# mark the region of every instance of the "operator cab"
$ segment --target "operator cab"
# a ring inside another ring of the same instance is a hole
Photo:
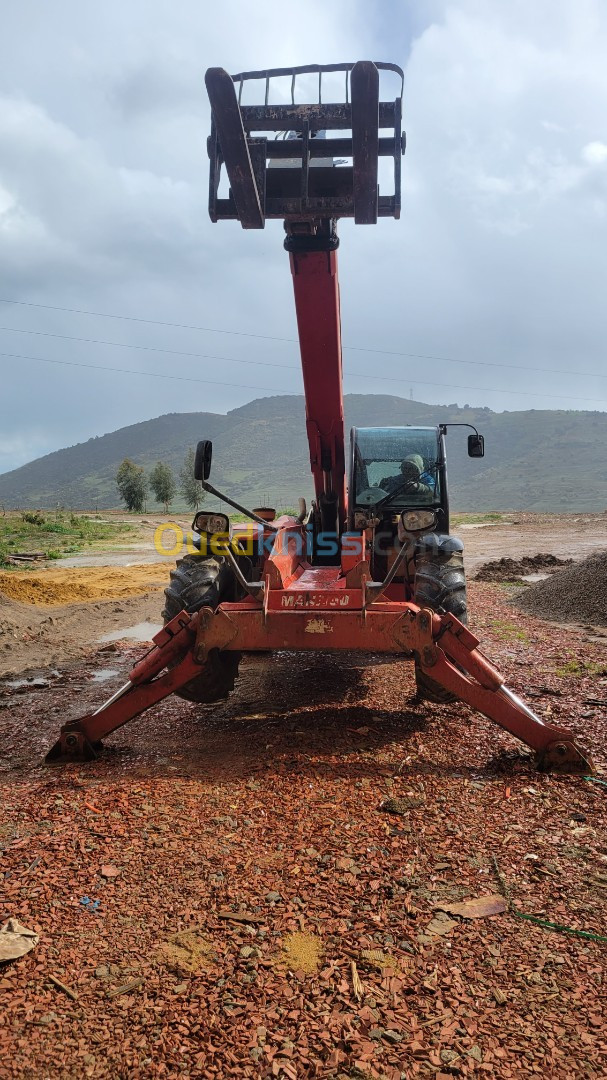
[[[349,499],[349,528],[357,530],[368,526],[373,520],[400,515],[403,511],[421,508],[436,510],[436,523],[441,531],[448,531],[448,508],[446,496],[444,434],[438,427],[372,427],[374,428],[351,428],[351,445]]]

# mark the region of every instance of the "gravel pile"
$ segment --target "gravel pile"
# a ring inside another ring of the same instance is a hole
[[[526,612],[550,620],[562,622],[584,622],[596,625],[607,625],[607,550],[595,553],[552,576],[530,586],[514,600],[516,605]]]

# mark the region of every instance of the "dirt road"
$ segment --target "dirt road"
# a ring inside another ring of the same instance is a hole
[[[454,522],[452,530],[465,541],[468,567],[471,573],[481,562],[504,556],[519,557],[545,551],[561,557],[581,558],[593,551],[607,546],[607,513],[593,514],[565,514],[559,515],[519,513],[500,514],[500,521],[483,520],[489,515],[453,515]],[[61,568],[81,568],[101,566],[119,567],[164,562],[169,566],[174,562],[175,555],[163,556],[154,540],[157,531],[168,519],[144,517],[140,519],[133,518],[128,521],[136,531],[134,540],[104,548],[102,544],[97,543],[94,550],[61,558]],[[177,516],[173,521],[185,534],[190,530],[191,518]],[[168,550],[174,542],[174,535],[167,532],[162,542]]]
[[[168,566],[114,565],[13,574],[0,610],[0,671],[37,670],[37,679],[0,682],[0,923],[12,915],[41,936],[36,949],[0,972],[0,1078],[54,1076],[146,1080],[161,1076],[401,1079],[405,1076],[571,1077],[607,1075],[603,982],[606,943],[598,939],[606,927],[605,789],[582,778],[539,776],[521,744],[462,704],[432,708],[415,700],[411,664],[369,656],[296,655],[245,658],[236,691],[225,703],[199,708],[173,697],[109,737],[97,762],[48,768],[41,763],[64,721],[93,709],[118,688],[147,645],[101,644],[103,634],[158,619]],[[604,639],[581,627],[567,630],[513,611],[501,586],[470,581],[471,626],[512,687],[544,718],[572,728],[607,775],[607,675]],[[604,546],[605,519],[519,517],[484,528],[463,528],[470,570],[490,558],[547,552],[579,555]],[[472,921],[443,911],[447,904],[499,892],[506,880],[516,911],[590,936],[578,936],[517,917],[513,909]],[[398,817],[381,810],[384,798],[403,799]]]

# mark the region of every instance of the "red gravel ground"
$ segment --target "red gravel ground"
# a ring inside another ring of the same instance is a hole
[[[606,944],[543,929],[508,912],[470,922],[459,918],[445,935],[431,933],[438,904],[498,892],[494,856],[520,910],[575,928],[606,934],[607,842],[604,830],[607,789],[578,777],[540,777],[517,742],[461,704],[438,708],[413,703],[412,666],[368,657],[319,657],[285,654],[245,662],[237,693],[221,706],[198,708],[173,698],[111,737],[105,758],[90,765],[43,767],[39,762],[65,718],[80,714],[117,688],[140,649],[96,657],[89,669],[71,668],[42,689],[4,689],[0,713],[0,922],[11,916],[40,933],[40,944],[28,955],[0,969],[0,1078],[272,1077],[396,1078],[416,1076],[607,1077],[607,1037],[604,1022]],[[600,775],[606,776],[607,686],[605,647],[591,632],[553,626],[512,611],[501,586],[471,584],[472,626],[514,690],[525,695],[539,714],[572,727],[592,749]],[[282,948],[292,932],[303,932],[322,949],[317,973],[298,969]],[[379,808],[386,796],[411,800],[404,816],[390,815]],[[110,665],[118,671],[113,681],[96,685],[90,672]],[[219,917],[225,909],[249,915],[249,922]],[[95,912],[79,903],[84,896],[100,902]],[[50,980],[51,975],[76,995],[76,1001]]]

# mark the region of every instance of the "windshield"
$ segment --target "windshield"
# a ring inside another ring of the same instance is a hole
[[[354,470],[355,506],[375,506],[381,504],[396,511],[410,506],[435,505],[440,501],[440,480],[438,470],[438,429],[428,427],[418,428],[408,427],[404,428],[368,428],[354,429]]]

